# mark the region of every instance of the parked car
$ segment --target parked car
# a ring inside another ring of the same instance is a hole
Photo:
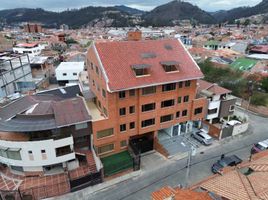
[[[213,173],[219,173],[224,167],[231,166],[235,166],[241,163],[242,162],[242,158],[241,160],[238,156],[234,155],[231,155],[233,156],[229,156],[223,157],[215,163],[213,164],[211,169]]]
[[[254,154],[265,150],[268,149],[268,139],[263,141],[262,141],[255,144],[253,146],[251,150],[251,154]]]
[[[190,135],[201,143],[205,145],[211,145],[213,141],[213,138],[209,135],[208,134],[208,133],[201,129],[201,130],[198,131]]]

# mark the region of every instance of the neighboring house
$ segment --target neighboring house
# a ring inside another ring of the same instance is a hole
[[[14,191],[19,189],[21,194],[32,195],[32,199],[40,199],[63,194],[77,189],[86,184],[91,185],[93,180],[95,184],[102,181],[100,161],[95,155],[91,140],[92,130],[92,118],[90,114],[83,98],[77,96],[80,92],[79,85],[68,87],[42,92],[35,95],[27,96],[21,98],[0,109],[0,150],[1,176],[0,183],[3,184],[3,177],[8,177],[14,174],[19,174],[18,180],[22,182]],[[5,189],[1,188],[0,194],[5,190],[11,190],[7,185]],[[95,179],[86,178],[90,173]],[[29,185],[26,184],[31,178],[33,183]],[[40,183],[44,179],[54,180]],[[35,193],[29,193],[34,186]],[[47,192],[54,188],[52,193]],[[64,179],[58,179],[60,175]]]
[[[237,166],[233,167],[225,167],[220,174],[216,174],[208,177],[191,187],[183,189],[166,186],[156,191],[151,194],[151,200],[212,200],[268,200],[268,188],[267,184],[268,176],[268,151],[264,151],[254,155],[252,155],[250,161],[245,161]]]
[[[28,54],[31,59],[32,57],[40,55],[42,50],[45,49],[45,45],[44,45],[37,43],[20,43],[13,47],[13,50],[15,53]]]
[[[0,53],[0,99],[6,97],[10,95],[12,95],[17,92],[21,92],[29,90],[35,89],[35,86],[32,77],[31,69],[29,61],[28,55],[16,54],[8,52],[3,52],[5,53]]]
[[[58,80],[59,85],[64,85],[68,83],[78,83],[79,75],[80,72],[84,71],[85,65],[84,67],[84,62],[61,62],[59,66],[55,69],[56,76],[57,82]]]
[[[154,200],[213,200],[209,193],[204,191],[196,191],[188,189],[174,188],[173,188],[169,186],[165,186],[165,187],[158,189],[160,190],[154,191],[151,195],[151,199]]]
[[[219,46],[220,42],[215,40],[210,40],[206,42],[203,47],[206,49],[213,50],[218,50],[219,48]]]
[[[225,168],[221,174],[214,175],[209,177],[192,187],[193,191],[195,189],[207,192],[218,198],[215,199],[224,200],[226,199],[231,200],[239,200],[237,199],[246,200],[268,200],[268,188],[267,184],[268,176],[268,172],[267,168],[268,162],[268,152],[264,151],[252,156],[251,161],[245,161],[237,167],[229,167]]]
[[[211,123],[215,122],[219,122],[221,118],[227,118],[234,114],[236,99],[234,96],[230,95],[231,91],[222,87],[221,87],[214,83],[210,83],[206,81],[202,80],[198,80],[198,94],[205,97],[209,100],[208,103],[208,107],[206,119],[207,120]]]
[[[203,75],[198,66],[194,61],[181,42],[177,40],[146,40],[144,41],[126,41],[94,43],[90,46],[87,56],[87,68],[90,88],[95,95],[94,103],[105,118],[93,121],[93,141],[98,154],[103,157],[112,154],[118,153],[126,150],[129,143],[133,146],[141,153],[152,150],[159,135],[163,130],[172,137],[184,133],[191,132],[194,124],[204,119],[206,112],[207,98],[196,98],[197,82]]]
[[[268,54],[268,45],[256,45],[252,47],[249,49],[249,54]]]

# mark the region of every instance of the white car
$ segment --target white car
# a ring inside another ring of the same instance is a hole
[[[204,132],[202,129],[198,131],[192,134],[191,133],[191,137],[195,138],[197,140],[201,143],[207,146],[212,144],[213,140],[213,139],[210,135],[209,136],[207,132]]]

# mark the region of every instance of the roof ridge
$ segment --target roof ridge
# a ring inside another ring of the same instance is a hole
[[[257,196],[257,195],[252,185],[247,176],[244,176],[239,172],[238,172],[236,168],[235,171],[236,172],[244,187],[246,192],[247,193],[250,200],[254,200],[253,199],[250,194],[248,190],[248,189],[245,184],[246,184],[243,179],[244,177],[247,181],[251,189],[255,195],[256,198]],[[243,178],[241,177],[243,176]]]

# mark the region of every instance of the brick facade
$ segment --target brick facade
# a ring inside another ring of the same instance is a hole
[[[106,118],[102,120],[92,122],[93,132],[93,143],[96,148],[110,144],[114,144],[114,150],[105,154],[98,154],[101,156],[107,155],[119,152],[127,147],[120,147],[120,144],[123,140],[128,142],[130,138],[145,134],[151,132],[153,133],[153,137],[157,137],[157,131],[161,129],[168,128],[174,125],[192,120],[202,120],[206,114],[207,107],[207,102],[206,98],[196,99],[197,85],[197,80],[190,80],[190,86],[186,86],[186,81],[182,82],[182,87],[179,87],[180,83],[176,82],[176,90],[162,92],[162,85],[157,85],[155,94],[142,95],[142,87],[131,91],[135,91],[135,95],[130,97],[130,90],[125,90],[125,98],[119,98],[119,92],[108,92],[104,73],[93,45],[88,51],[87,60],[87,68],[89,80],[89,84],[92,91],[96,96],[95,102],[99,109],[105,117],[105,112],[108,112]],[[97,131],[113,128],[113,135],[108,136],[100,139],[97,138]],[[151,103],[155,103],[155,109],[151,111],[142,112],[142,105],[148,104]],[[147,127],[142,127],[142,121],[153,118],[155,119],[155,124]],[[174,105],[166,108],[161,108],[161,102],[172,99],[174,101]],[[167,122],[160,123],[161,116],[165,116],[168,115],[173,115],[173,119]],[[120,116],[120,108],[125,108],[125,115]],[[126,131],[120,131],[120,126],[125,124]],[[135,128],[130,129],[130,123],[135,122]],[[130,107],[134,106],[135,113],[130,113]],[[200,113],[195,114],[195,109],[202,108]],[[182,116],[183,110],[187,110],[187,116]],[[189,96],[188,101],[184,102],[184,96]],[[176,117],[176,112],[180,112],[180,116]],[[178,104],[178,98],[181,97],[181,102]]]

